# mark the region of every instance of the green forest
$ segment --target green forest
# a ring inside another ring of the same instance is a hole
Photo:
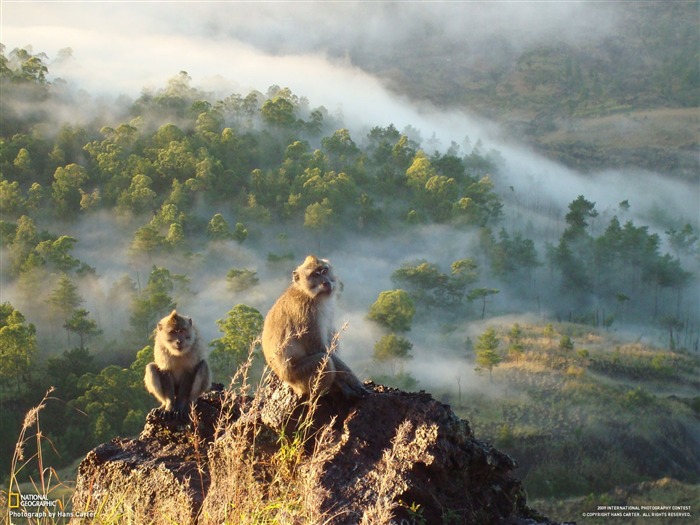
[[[443,338],[434,357],[460,360],[468,370],[478,369],[478,383],[467,389],[459,376],[434,393],[453,403],[481,434],[522,460],[528,490],[538,497],[577,496],[614,489],[615,485],[669,476],[697,484],[697,458],[671,472],[650,463],[628,471],[635,456],[632,443],[595,462],[601,434],[614,423],[620,436],[624,425],[606,412],[605,399],[643,421],[649,447],[657,443],[655,410],[663,411],[668,434],[686,454],[698,422],[698,218],[659,213],[656,225],[637,221],[632,200],[621,194],[617,208],[602,210],[585,194],[544,213],[550,234],[544,235],[527,201],[498,184],[505,157],[473,137],[440,150],[422,139],[419,130],[377,121],[364,135],[352,134],[339,116],[282,86],[217,98],[195,88],[187,72],[176,74],[167,84],[85,122],[57,121],[58,108],[79,107],[81,94],[59,80],[50,81],[49,58],[43,53],[3,48],[0,57],[0,191],[1,209],[0,399],[3,416],[0,475],[5,480],[26,412],[50,392],[41,416],[42,460],[58,469],[72,465],[91,448],[114,437],[138,434],[154,401],[143,388],[143,371],[152,358],[151,337],[156,321],[176,308],[219,331],[209,342],[215,380],[226,385],[260,333],[266,309],[283,289],[292,269],[311,251],[323,256],[357,251],[360,277],[349,278],[340,299],[352,302],[354,293],[371,298],[355,309],[377,336],[364,351],[366,378],[408,389],[427,388],[409,363],[428,347],[425,336]],[[408,256],[400,243],[411,236],[450,248],[433,256]],[[626,336],[640,326],[654,333],[654,346]],[[492,402],[488,392],[500,383],[509,393]],[[538,467],[533,459],[555,444],[554,454]],[[40,466],[30,462],[20,478],[38,477]],[[571,464],[586,475],[552,485],[570,472]],[[665,395],[675,382],[684,391],[674,399]],[[527,315],[530,322],[503,321],[513,315]],[[528,72],[547,56],[531,56]],[[582,74],[577,63],[565,60],[565,68]]]

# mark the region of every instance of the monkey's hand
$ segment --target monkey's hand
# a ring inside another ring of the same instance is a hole
[[[171,409],[162,408],[153,409],[153,413],[157,415],[161,419],[168,421],[179,419],[178,415],[178,411]]]
[[[336,383],[337,387],[344,396],[348,398],[360,398],[369,395],[371,392],[365,388],[362,383],[352,371],[340,358],[337,354],[333,354],[332,357],[335,369],[336,369]]]
[[[190,420],[190,411],[189,407],[184,407],[186,408],[179,409],[174,411],[175,416],[174,417],[176,420],[184,422],[189,422]]]
[[[352,372],[336,372],[338,379],[336,383],[343,396],[350,399],[355,398],[363,398],[371,393],[359,380]]]
[[[178,401],[175,406],[173,410],[173,419],[182,422],[189,422],[190,418],[190,410],[192,405],[188,402],[184,401]]]

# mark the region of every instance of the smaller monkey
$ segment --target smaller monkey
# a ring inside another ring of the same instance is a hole
[[[165,416],[185,419],[191,403],[211,387],[211,375],[207,360],[207,348],[202,344],[191,318],[181,316],[174,309],[170,314],[162,319],[155,328],[154,357],[155,362],[147,364],[144,380],[146,389],[162,403],[158,410]]]
[[[265,318],[262,336],[263,353],[268,364],[278,377],[299,395],[308,395],[315,379],[321,373],[320,384],[321,391],[338,391],[347,397],[360,397],[368,393],[361,382],[335,352],[330,354],[323,370],[320,369],[333,343],[336,333],[333,323],[333,297],[336,287],[336,278],[329,261],[310,255],[293,273],[293,282],[275,303]]]

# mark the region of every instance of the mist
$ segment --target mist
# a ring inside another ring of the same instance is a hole
[[[370,52],[377,60],[390,62],[406,46],[426,38],[460,48],[460,60],[487,60],[494,40],[518,49],[537,40],[554,40],[575,43],[583,38],[592,41],[614,32],[615,15],[605,5],[580,3],[382,3],[238,3],[214,2],[178,3],[143,2],[134,4],[12,3],[3,5],[2,42],[8,50],[29,45],[48,54],[51,77],[65,80],[97,97],[124,95],[135,99],[142,91],[159,88],[180,71],[188,71],[196,86],[217,96],[265,89],[274,84],[286,87],[332,112],[342,112],[346,126],[358,128],[368,124],[393,123],[399,130],[408,124],[423,130],[429,137],[434,131],[446,147],[454,137],[443,128],[459,126],[459,141],[466,135],[485,138],[481,128],[490,124],[448,112],[434,123],[433,108],[419,106],[385,90],[383,81],[360,69],[351,56]]]
[[[524,231],[535,240],[542,260],[544,242],[554,242],[562,233],[567,205],[580,194],[595,203],[600,215],[593,227],[603,229],[625,199],[631,206],[626,218],[660,233],[672,225],[690,222],[697,230],[700,195],[697,184],[671,179],[662,174],[638,170],[579,173],[547,159],[509,137],[497,124],[463,110],[440,108],[393,93],[385,81],[354,64],[351,54],[377,54],[377,61],[390,59],[407,42],[425,35],[463,48],[464,60],[479,60],[488,55],[489,43],[496,40],[517,48],[539,40],[555,39],[571,43],[613,35],[617,16],[606,4],[594,3],[330,3],[146,3],[3,3],[1,41],[8,50],[30,44],[49,56],[50,80],[63,79],[70,94],[65,106],[50,112],[57,128],[63,122],[89,122],[97,118],[119,118],[120,108],[143,93],[159,89],[181,70],[192,76],[192,86],[211,94],[212,100],[277,85],[290,88],[294,94],[308,98],[310,107],[324,106],[361,143],[371,127],[393,125],[400,130],[408,126],[418,129],[423,140],[435,137],[431,147],[444,153],[450,145],[481,142],[483,149],[497,151],[504,162],[492,179],[505,204],[504,226],[510,231]],[[88,308],[101,323],[105,341],[119,337],[130,304],[109,304],[109,291],[125,274],[143,283],[154,263],[188,276],[194,295],[180,298],[178,308],[194,318],[208,342],[220,336],[216,324],[235,304],[244,303],[265,313],[290,281],[291,270],[306,254],[319,252],[319,241],[307,232],[293,231],[293,246],[281,246],[272,232],[259,231],[241,246],[232,242],[209,248],[197,259],[133,261],[126,255],[137,218],[122,218],[122,224],[107,213],[84,221],[49,228],[80,239],[74,255],[97,269],[98,279],[82,290]],[[359,370],[370,370],[373,345],[383,332],[365,316],[380,291],[393,288],[390,275],[404,262],[425,259],[447,271],[452,260],[478,256],[476,232],[431,224],[382,239],[348,233],[321,243],[321,256],[330,258],[345,285],[337,309],[337,327],[347,324],[340,347],[346,359]],[[465,342],[485,327],[473,310],[448,333],[435,320],[418,319],[407,336],[414,345],[413,359],[404,366],[426,388],[441,388],[444,382],[484,385],[466,362]],[[536,311],[534,299],[504,288],[489,304],[489,313],[503,320],[543,318],[553,312]],[[233,266],[257,271],[260,285],[238,295],[226,289],[226,272]],[[265,263],[266,253],[292,249],[296,259],[286,264]],[[3,284],[3,301],[16,302],[14,290]],[[225,210],[207,209],[201,216],[222,212],[232,224],[236,218]],[[39,330],[39,337],[49,341],[52,334]],[[697,316],[696,299],[690,303]]]

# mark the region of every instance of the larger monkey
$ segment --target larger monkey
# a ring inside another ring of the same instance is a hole
[[[192,403],[211,386],[211,373],[206,360],[207,349],[200,340],[191,318],[181,316],[174,310],[159,322],[155,331],[154,354],[155,362],[147,364],[144,380],[147,390],[162,403],[160,409],[166,416],[184,418]]]
[[[283,382],[289,385],[299,395],[309,394],[316,377],[321,372],[320,391],[338,391],[347,397],[359,397],[367,393],[361,382],[335,352],[331,353],[324,369],[319,370],[329,352],[336,334],[333,324],[333,296],[336,285],[336,279],[329,261],[309,255],[293,273],[293,282],[275,303],[265,318],[262,336],[262,347],[268,365]]]

